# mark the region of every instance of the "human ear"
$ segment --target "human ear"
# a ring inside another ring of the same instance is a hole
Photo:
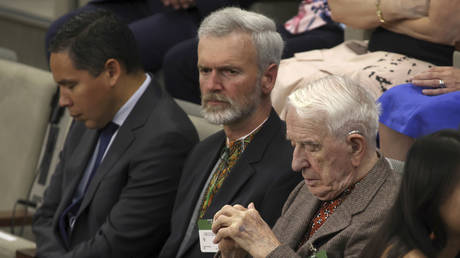
[[[105,76],[111,87],[113,87],[117,83],[121,73],[121,66],[118,60],[114,59],[115,58],[110,58],[105,62],[104,69]]]
[[[268,67],[264,72],[262,75],[261,80],[261,85],[262,91],[265,95],[269,95],[271,92],[275,84],[277,76],[278,70],[278,65],[274,64],[272,64],[268,66]]]
[[[367,147],[367,143],[365,138],[363,135],[356,133],[352,134],[347,135],[347,143],[350,147],[351,153],[351,157],[352,165],[356,167],[358,167],[360,164],[365,155]]]

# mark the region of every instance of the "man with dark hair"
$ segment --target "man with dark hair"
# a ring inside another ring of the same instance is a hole
[[[36,212],[33,224],[33,230],[36,236],[38,257],[108,257],[149,257],[157,255],[169,233],[170,215],[184,159],[198,139],[195,129],[185,114],[166,93],[162,91],[152,76],[143,71],[134,38],[128,27],[107,11],[83,12],[69,21],[59,31],[51,45],[50,69],[60,89],[59,105],[67,108],[74,121],[67,137],[57,168],[45,193],[43,205]]]
[[[87,70],[92,76],[98,76],[104,69],[105,63],[107,59],[112,58],[117,59],[124,67],[127,73],[138,72],[144,73],[137,49],[137,44],[132,33],[126,26],[122,26],[119,20],[112,12],[100,10],[96,11],[89,11],[84,13],[68,22],[59,32],[50,43],[49,50],[52,53],[64,52],[68,50],[69,56],[74,63],[75,67],[80,70]]]

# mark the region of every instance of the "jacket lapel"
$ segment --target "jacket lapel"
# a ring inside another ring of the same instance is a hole
[[[206,212],[203,218],[213,218],[214,214],[226,204],[231,204],[241,191],[241,189],[246,182],[257,172],[252,165],[262,160],[264,152],[270,140],[279,128],[280,124],[281,124],[273,108],[268,119],[256,135],[253,140],[246,148],[232,169],[214,198],[213,202]],[[217,161],[217,155],[215,158],[210,160],[207,166],[208,169],[203,171],[209,171],[209,173],[201,173],[201,180],[202,184],[195,188],[193,194],[194,200],[198,200],[200,194],[204,186],[205,182],[214,166]],[[185,250],[187,250],[198,241],[198,234],[193,234],[191,238],[188,242]],[[220,148],[213,150],[218,156]],[[225,134],[221,132],[224,138],[225,140]]]
[[[188,196],[187,197],[186,207],[174,207],[182,210],[186,216],[183,217],[187,218],[191,218],[194,210],[196,206],[208,178],[220,156],[220,151],[225,143],[226,138],[223,131],[219,131],[216,136],[215,134],[216,139],[208,143],[209,151],[207,151],[210,155],[202,159],[198,162],[197,167],[192,170],[196,173],[189,176],[190,180],[187,185],[189,185],[192,189],[189,191],[187,191]],[[198,240],[198,234],[192,234],[192,235],[186,244],[186,246],[183,253],[186,253],[189,248]],[[204,216],[204,218],[213,218],[208,216],[210,210],[213,206],[212,204]],[[184,222],[185,228],[181,229],[185,233],[189,224],[187,219],[187,223]],[[208,173],[204,173],[205,170]]]
[[[229,175],[224,181],[221,187],[217,193],[212,204],[205,213],[205,218],[212,218],[217,211],[227,204],[232,204],[240,193],[244,185],[254,174],[259,172],[254,169],[253,164],[260,162],[263,158],[263,154],[273,136],[279,128],[279,123],[276,123],[275,119],[280,119],[275,116],[274,110],[272,110],[270,116],[257,134],[241,155],[237,162],[231,170]]]
[[[319,207],[320,201],[309,192],[309,191],[305,184],[300,191],[302,191],[296,196],[295,205],[298,207],[289,218],[289,222],[287,226],[294,225],[295,228],[283,228],[279,229],[287,233],[288,234],[287,241],[285,243],[289,246],[294,250],[296,250],[301,241],[305,238],[305,235],[309,229],[311,220],[312,220],[318,207]]]
[[[127,129],[122,132],[121,127],[116,137],[113,141],[111,146],[104,159],[96,171],[94,176],[89,184],[88,188],[83,200],[82,204],[79,209],[77,216],[88,206],[94,195],[99,185],[107,173],[109,173],[113,167],[126,151],[134,140],[134,134],[131,130]]]
[[[219,210],[226,204],[233,204],[232,201],[240,192],[242,187],[252,176],[255,172],[253,168],[247,160],[238,160],[238,162],[232,169],[229,176],[225,180],[218,192],[217,192],[213,202],[206,212],[204,218],[213,218],[214,214]],[[239,157],[241,159],[244,157]]]
[[[66,163],[66,168],[63,168],[68,171],[65,175],[68,177],[64,181],[65,188],[62,200],[60,206],[56,212],[56,214],[61,214],[64,209],[70,204],[73,197],[75,193],[76,188],[80,182],[81,178],[83,175],[89,160],[93,152],[92,150],[94,149],[97,142],[98,135],[96,130],[85,130],[80,142],[73,152],[73,154],[70,159]],[[78,126],[83,126],[82,124]]]
[[[337,209],[326,221],[311,238],[306,243],[312,243],[315,248],[318,245],[322,245],[317,243],[317,241],[321,241],[321,239],[329,235],[335,234],[335,233],[339,232],[351,224],[351,214],[350,207],[352,210],[350,203],[346,204],[346,199]],[[316,212],[316,208],[314,212]],[[347,196],[350,197],[352,196]]]
[[[192,200],[197,200],[194,202],[192,202],[192,210],[196,203],[199,199],[207,180],[221,155],[221,150],[225,143],[225,135],[222,131],[218,133],[223,135],[216,140],[218,141],[213,141],[213,143],[209,144],[210,149],[209,153],[213,154],[207,157],[202,160],[202,164],[197,164],[197,169],[194,170],[198,173],[193,174],[195,178],[193,186],[193,190],[190,192]],[[207,173],[203,173],[203,171],[207,171]]]
[[[156,85],[153,77],[151,75],[152,81],[138,101],[127,118],[119,129],[117,134],[113,140],[111,145],[106,155],[95,173],[93,178],[90,183],[77,216],[79,216],[84,209],[89,205],[99,185],[108,172],[109,173],[115,165],[132,144],[136,138],[136,130],[143,127],[160,98],[161,92]]]
[[[384,158],[380,157],[380,158],[365,178],[355,185],[355,187],[351,193],[336,210],[307,242],[308,243],[301,248],[307,248],[310,243],[315,247],[322,246],[322,239],[326,238],[329,239],[328,236],[333,235],[343,230],[351,224],[352,216],[363,211],[373,199],[375,195],[385,181],[388,176],[385,172],[384,167],[388,165],[385,162]]]
[[[214,214],[226,204],[231,204],[234,199],[240,192],[242,187],[257,171],[253,168],[252,164],[258,162],[263,158],[263,154],[270,140],[279,128],[281,123],[275,120],[280,120],[273,109],[272,110],[270,116],[252,141],[246,148],[232,169],[214,198],[213,202],[206,212],[203,218],[213,218]],[[203,182],[194,189],[193,194],[194,200],[198,200],[201,192],[208,177],[216,162],[223,142],[218,149],[214,150],[215,155],[213,159],[209,157],[209,162],[207,162],[207,170],[196,170],[201,178],[200,182]],[[193,234],[187,244],[184,253],[186,253],[189,248],[198,241],[198,234]],[[223,137],[225,140],[225,134],[221,131]],[[209,171],[209,173],[203,173],[200,171]]]

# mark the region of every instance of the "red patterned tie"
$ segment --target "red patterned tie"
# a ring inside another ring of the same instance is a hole
[[[344,198],[337,198],[339,199],[328,201],[323,201],[319,210],[313,220],[310,231],[308,235],[308,239],[323,225],[330,215],[332,215],[337,208],[342,202]]]
[[[313,235],[326,221],[335,211],[341,204],[354,188],[354,185],[345,190],[339,197],[333,200],[325,201],[322,202],[319,209],[313,219],[311,223],[311,228],[307,232],[305,236],[299,244],[298,248],[305,244]]]

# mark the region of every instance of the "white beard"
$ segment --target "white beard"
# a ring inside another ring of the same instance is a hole
[[[258,82],[254,90],[251,95],[242,97],[240,101],[236,101],[218,93],[210,93],[204,96],[202,101],[201,108],[201,113],[206,120],[211,123],[216,124],[231,124],[249,116],[256,110],[259,105],[261,101],[261,92],[260,83]],[[215,108],[206,106],[206,103],[209,99],[223,101],[227,102],[229,106],[227,107],[219,107]]]

